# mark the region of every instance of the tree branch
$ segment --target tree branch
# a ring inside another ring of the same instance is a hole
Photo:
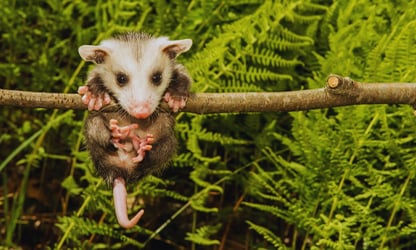
[[[309,90],[278,92],[259,92],[237,93],[197,93],[192,95],[189,99],[187,105],[182,111],[202,114],[213,113],[240,112],[267,112],[294,111],[364,104],[405,104],[416,105],[416,83],[359,83],[347,77],[343,77],[335,75],[330,75],[324,88]],[[0,105],[4,105],[21,107],[40,108],[75,109],[86,109],[86,105],[81,102],[81,97],[77,94],[46,93],[0,89]]]

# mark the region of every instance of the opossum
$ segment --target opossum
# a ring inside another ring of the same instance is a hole
[[[94,62],[95,66],[89,73],[86,85],[79,88],[83,103],[87,105],[90,112],[84,126],[84,133],[87,147],[98,174],[102,176],[108,184],[113,186],[113,192],[116,215],[120,225],[125,228],[130,228],[137,224],[144,211],[140,210],[132,220],[128,219],[126,204],[126,184],[137,180],[149,174],[160,172],[168,165],[176,151],[177,142],[174,133],[175,118],[172,112],[176,112],[185,106],[189,93],[190,86],[192,81],[184,66],[176,62],[176,57],[180,54],[189,50],[192,45],[192,39],[170,40],[166,37],[156,37],[143,33],[130,32],[118,35],[112,38],[102,41],[98,46],[86,45],[79,47],[79,54],[84,60]],[[108,112],[106,108],[113,99],[119,106],[117,110]],[[167,102],[171,110],[165,110],[159,106],[161,101]]]

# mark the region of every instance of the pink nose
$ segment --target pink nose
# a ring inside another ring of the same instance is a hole
[[[130,115],[134,116],[135,118],[142,119],[149,117],[151,115],[151,111],[150,106],[148,103],[141,103],[133,105],[132,105],[129,110]]]

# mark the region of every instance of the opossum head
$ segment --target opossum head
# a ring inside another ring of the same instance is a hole
[[[192,39],[176,40],[170,40],[165,37],[154,38],[149,35],[142,33],[127,33],[111,39],[105,40],[98,46],[88,45],[84,45],[79,48],[79,53],[84,60],[94,62],[96,65],[91,74],[94,79],[90,83],[98,82],[104,85],[110,94],[119,102],[120,106],[132,116],[136,118],[148,118],[156,109],[171,80],[175,63],[175,58],[180,54],[189,50],[192,44]]]

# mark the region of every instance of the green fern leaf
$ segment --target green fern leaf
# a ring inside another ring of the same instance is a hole
[[[215,240],[209,239],[212,235],[218,233],[219,229],[221,228],[221,224],[216,224],[218,225],[211,225],[203,226],[197,229],[195,233],[187,233],[187,235],[185,239],[194,243],[205,246],[217,245],[221,244],[219,240]]]
[[[268,205],[256,203],[248,202],[243,202],[244,205],[250,207],[255,208],[259,210],[273,215],[279,218],[283,219],[287,221],[290,221],[290,217],[291,218],[287,211],[283,208],[282,209],[274,205]]]
[[[219,82],[219,86],[223,86],[225,88],[223,89],[219,89],[219,92],[260,92],[264,91],[264,89],[254,83],[247,83],[239,81],[234,78],[230,79],[220,79]]]
[[[269,39],[264,42],[266,46],[272,49],[282,51],[282,52],[297,49],[301,49],[305,47],[313,45],[312,44],[312,40],[302,41],[295,41],[297,42],[287,40],[282,38],[275,34],[271,34],[269,38]]]
[[[144,195],[156,197],[170,197],[176,200],[183,201],[187,201],[188,197],[182,195],[174,191],[167,188],[168,187],[168,183],[162,179],[154,176],[149,176],[147,177],[141,181],[140,185],[135,192],[131,193],[131,195],[135,196],[140,195]]]
[[[265,227],[258,225],[250,221],[246,221],[247,224],[249,224],[250,228],[251,229],[255,231],[259,234],[262,235],[265,240],[272,244],[273,247],[277,249],[287,249],[287,248],[280,238],[277,236],[275,234]]]
[[[218,208],[212,207],[208,207],[206,206],[206,202],[210,196],[210,194],[209,189],[206,189],[191,197],[191,206],[194,210],[205,213],[216,213],[218,212]],[[218,191],[218,188],[214,186],[210,187],[208,187],[215,191]]]
[[[299,65],[303,64],[302,63],[296,59],[288,60],[284,59],[278,55],[276,53],[274,50],[270,50],[263,48],[259,49],[255,49],[254,53],[252,53],[248,54],[254,62],[265,66],[280,67],[293,67]]]
[[[293,80],[292,76],[285,74],[276,73],[264,68],[250,67],[249,69],[237,68],[232,69],[232,73],[233,72],[235,76],[239,77],[243,80],[250,83],[253,83],[261,81],[272,81],[289,80]]]
[[[98,224],[96,221],[83,218],[80,218],[76,216],[69,217],[63,217],[59,218],[59,221],[57,225],[63,232],[69,227],[73,227],[69,225],[76,224],[76,230],[72,230],[71,234],[69,235],[69,239],[73,240],[79,244],[80,243],[77,239],[84,235],[90,235],[94,234],[112,238],[120,240],[126,244],[138,247],[143,249],[143,244],[132,238],[126,236],[120,233],[111,226],[104,224]]]

